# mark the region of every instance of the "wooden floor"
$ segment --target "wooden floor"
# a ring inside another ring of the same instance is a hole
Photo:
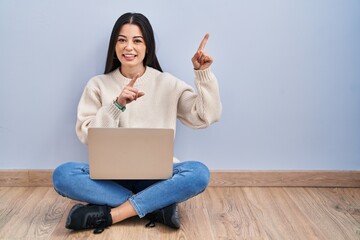
[[[141,239],[201,239],[227,239],[308,239],[341,240],[360,239],[360,188],[272,188],[210,187],[202,194],[179,205],[182,225],[180,231],[172,230],[159,224],[154,228],[150,229],[144,228],[146,221],[138,218],[133,218],[112,226],[104,231],[101,235],[93,235],[91,230],[75,232],[64,228],[65,221],[69,210],[75,202],[60,196],[50,187],[0,187],[0,239]]]

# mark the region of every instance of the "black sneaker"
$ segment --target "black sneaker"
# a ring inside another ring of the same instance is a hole
[[[103,232],[105,228],[112,225],[112,220],[110,212],[111,208],[107,206],[101,205],[91,205],[75,204],[71,209],[67,218],[65,227],[69,229],[78,230],[95,228],[94,232],[95,234]]]
[[[145,227],[150,228],[155,227],[155,222],[161,223],[165,225],[175,229],[179,229],[180,227],[180,222],[177,203],[176,205],[176,203],[151,213],[147,214],[145,217],[149,219],[151,221],[145,225]]]

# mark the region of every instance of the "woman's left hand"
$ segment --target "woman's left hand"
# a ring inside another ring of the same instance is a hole
[[[213,59],[208,53],[204,52],[204,48],[209,37],[209,33],[208,35],[207,33],[201,42],[199,47],[197,51],[193,57],[192,60],[193,65],[195,70],[203,70],[209,68],[213,61]]]

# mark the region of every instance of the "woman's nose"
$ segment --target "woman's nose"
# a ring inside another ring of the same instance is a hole
[[[125,48],[128,50],[132,50],[133,48],[133,46],[131,42],[128,42]]]

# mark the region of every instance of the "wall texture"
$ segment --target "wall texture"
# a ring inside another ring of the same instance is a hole
[[[167,1],[163,0],[145,1],[86,0],[40,1],[13,0],[0,2],[0,151],[0,169],[51,169],[65,161],[87,161],[87,148],[78,141],[75,133],[76,107],[84,86],[91,76],[103,73],[109,36],[115,21],[123,12],[132,11],[144,13],[152,23],[158,44],[158,56],[163,69],[193,85],[193,74],[190,60],[205,33],[210,32],[210,38],[206,48],[215,58],[213,70],[219,80],[223,105],[222,120],[205,130],[192,130],[178,124],[175,153],[181,160],[196,159],[204,162],[212,169],[228,169],[269,170],[273,169],[318,170],[360,170],[360,2],[355,0],[339,1],[335,0],[295,1],[278,0],[232,1],[201,0]]]

